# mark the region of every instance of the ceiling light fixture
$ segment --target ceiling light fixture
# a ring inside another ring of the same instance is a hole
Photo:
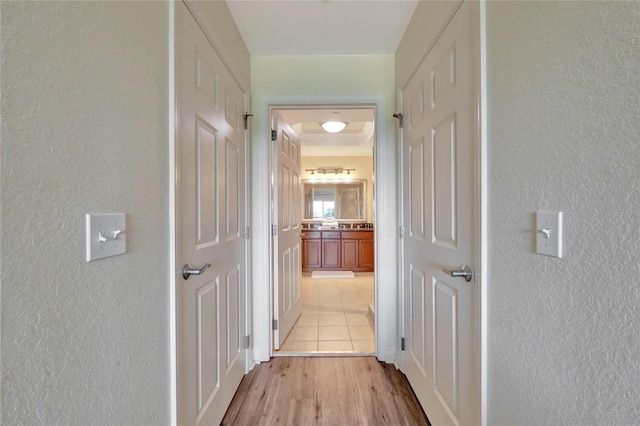
[[[327,132],[332,133],[338,133],[342,131],[346,127],[347,123],[339,121],[329,121],[321,123],[320,123],[322,128]]]

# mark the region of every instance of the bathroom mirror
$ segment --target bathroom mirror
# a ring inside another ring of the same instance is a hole
[[[304,204],[304,219],[317,220],[331,219],[354,220],[365,220],[365,181],[359,180],[354,180],[350,182],[316,182],[304,181],[304,192],[303,196]]]

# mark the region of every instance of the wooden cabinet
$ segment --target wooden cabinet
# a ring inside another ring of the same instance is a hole
[[[342,240],[342,266],[346,268],[357,268],[359,264],[358,257],[358,240],[352,239],[348,240]]]
[[[360,268],[366,268],[372,271],[374,270],[375,259],[374,250],[374,242],[372,238],[364,240],[366,239],[359,240],[358,253],[358,264]]]
[[[341,260],[340,251],[341,253],[340,241],[339,239],[322,239],[322,268],[341,268]]]
[[[302,233],[303,242],[302,247],[302,267],[305,272],[317,270],[351,270],[359,272],[369,272],[374,270],[374,231],[354,231],[350,230],[314,231],[309,230]]]
[[[322,266],[321,261],[321,239],[303,239],[302,244],[302,262],[303,268],[307,267],[314,268],[319,268]]]

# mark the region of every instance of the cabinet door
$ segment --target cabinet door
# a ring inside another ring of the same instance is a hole
[[[340,268],[341,258],[340,254],[341,250],[341,240],[322,240],[322,267],[329,268]]]
[[[321,240],[303,240],[303,250],[302,267],[305,268],[317,268],[321,267]]]
[[[370,268],[372,271],[374,268],[374,243],[373,239],[368,239],[364,240],[360,240],[358,249],[359,267],[362,268]]]
[[[358,240],[342,240],[342,268],[358,268]]]

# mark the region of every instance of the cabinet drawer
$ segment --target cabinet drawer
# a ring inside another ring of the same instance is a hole
[[[342,238],[345,239],[373,239],[373,232],[371,231],[343,231],[342,234]]]
[[[341,232],[339,231],[321,231],[322,233],[322,238],[325,239],[340,239],[341,237]]]
[[[305,239],[319,239],[321,238],[321,234],[320,231],[303,231],[302,234],[302,238]]]

